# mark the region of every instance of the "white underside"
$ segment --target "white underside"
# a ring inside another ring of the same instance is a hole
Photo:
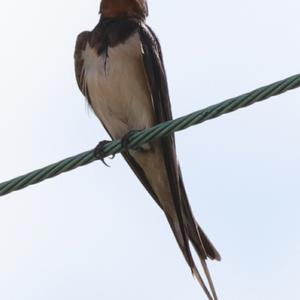
[[[124,43],[112,48],[108,48],[108,57],[104,54],[98,56],[95,50],[88,45],[83,53],[84,63],[84,76],[93,109],[96,114],[110,133],[114,139],[120,138],[129,131],[143,129],[150,127],[154,124],[154,115],[152,102],[142,61],[142,49],[139,34],[135,34]]]

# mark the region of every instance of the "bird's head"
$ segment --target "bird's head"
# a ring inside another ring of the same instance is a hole
[[[133,17],[138,18],[144,20],[148,15],[148,11],[147,0],[102,0],[100,6],[100,14],[104,17],[110,18],[119,17]]]

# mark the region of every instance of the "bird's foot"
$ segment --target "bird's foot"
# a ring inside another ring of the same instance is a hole
[[[105,145],[106,145],[112,141],[104,140],[102,142],[101,140],[94,150],[94,154],[95,158],[102,161],[102,163],[108,167],[111,167],[105,162],[104,153],[104,149]],[[113,159],[115,156],[116,155],[112,155],[111,159]]]
[[[129,146],[130,140],[134,134],[138,133],[144,130],[131,130],[126,134],[125,134],[121,140],[121,145],[127,150],[129,150]],[[150,143],[144,143],[146,144],[132,148],[133,151],[147,151],[152,149]]]
[[[121,145],[127,150],[129,149],[128,145],[129,145],[131,137],[135,134],[141,132],[141,130],[131,130],[123,136],[121,140]],[[134,150],[136,150],[135,148]]]

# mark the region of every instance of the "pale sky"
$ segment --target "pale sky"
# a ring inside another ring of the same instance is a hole
[[[163,214],[118,155],[107,169],[100,163],[95,163],[7,196],[0,199],[0,298],[4,300],[62,300],[101,299],[110,300],[205,299],[201,289],[193,278],[182,256]],[[300,190],[300,141],[299,136],[300,114],[299,89],[184,131],[176,135],[178,152],[189,197],[195,215],[222,255],[222,262],[209,263],[220,300],[265,300],[300,299],[299,279],[300,275]],[[4,1],[0,2],[1,70],[0,76],[1,90],[0,129],[1,133],[0,182],[94,147],[101,139],[107,139],[107,135],[94,115],[88,108],[76,85],[73,68],[73,53],[76,36],[81,31],[93,28],[98,21],[99,1],[58,0]],[[299,0],[203,1],[196,0],[176,1],[149,0],[150,17],[148,21],[159,37],[162,45],[168,77],[174,116],[178,117],[196,110],[295,74],[299,72],[300,35],[299,18],[300,4]]]

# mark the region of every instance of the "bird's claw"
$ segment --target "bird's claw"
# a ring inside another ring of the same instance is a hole
[[[104,153],[104,149],[105,145],[106,145],[112,141],[104,140],[100,142],[99,143],[94,150],[94,157],[99,160],[101,160],[104,165],[108,167],[110,167],[105,161]],[[111,158],[112,159],[116,156],[114,155],[112,155]]]
[[[128,145],[129,145],[131,137],[135,134],[140,132],[143,130],[130,130],[129,132],[122,137],[121,142],[122,147],[126,149],[127,150],[129,149]]]

